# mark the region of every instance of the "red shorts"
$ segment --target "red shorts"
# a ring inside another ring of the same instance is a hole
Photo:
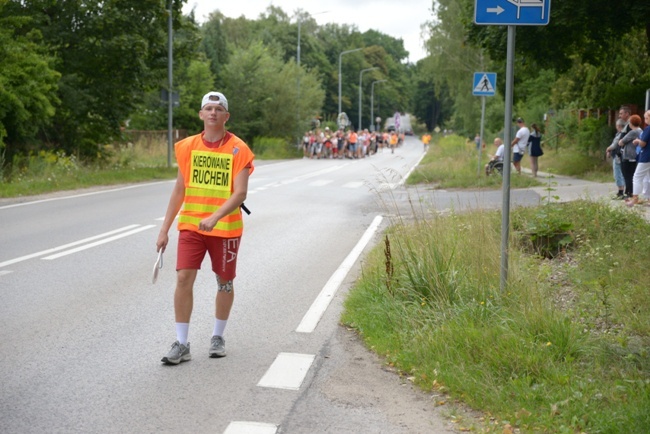
[[[177,254],[177,263],[176,270],[187,269],[199,269],[207,251],[210,255],[212,266],[212,270],[223,280],[233,280],[236,275],[236,267],[238,251],[241,238],[224,238],[204,235],[188,230],[181,230],[179,236]]]

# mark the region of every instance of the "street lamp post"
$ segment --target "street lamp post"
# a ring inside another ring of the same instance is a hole
[[[168,137],[167,168],[171,167],[171,158],[173,147],[173,102],[173,37],[172,14],[172,6],[173,8],[172,0],[169,1],[168,20],[168,102]]]
[[[300,95],[301,91],[300,86],[300,75],[301,53],[301,22],[302,22],[300,14],[298,12],[297,18],[298,30],[297,49],[296,62],[298,67],[297,76],[297,100],[296,104],[297,110],[297,126],[296,124],[298,141],[299,143],[300,139]],[[322,11],[311,15],[318,15],[330,12],[328,11]]]
[[[376,83],[380,83],[388,81],[385,79],[383,80],[373,81],[371,85],[371,107],[370,105],[371,110],[371,114],[370,116],[374,131],[375,130],[376,132],[377,128],[374,124],[375,120],[374,119],[374,86]]]
[[[350,50],[344,51],[339,54],[338,77],[338,116],[342,111],[342,77],[341,72],[342,56],[346,54],[362,50],[362,48],[358,48]]]
[[[362,128],[362,77],[364,73],[370,71],[375,70],[380,68],[378,67],[374,67],[370,68],[367,68],[360,71],[359,92],[359,102],[358,117],[358,121],[357,130],[361,130]]]

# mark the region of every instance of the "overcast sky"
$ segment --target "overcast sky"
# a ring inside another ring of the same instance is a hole
[[[289,15],[293,16],[297,9],[302,9],[311,14],[319,24],[334,22],[342,24],[354,24],[362,32],[372,28],[396,38],[400,38],[404,41],[404,45],[409,54],[409,61],[414,63],[426,56],[426,52],[422,47],[421,32],[420,28],[421,24],[432,19],[432,14],[431,10],[432,0],[325,0],[306,1],[302,0],[235,0],[225,1],[203,0],[189,0],[182,11],[187,15],[194,7],[196,19],[200,22],[204,22],[209,14],[218,8],[227,17],[237,18],[243,15],[249,19],[257,19],[266,9],[270,4],[279,7]]]

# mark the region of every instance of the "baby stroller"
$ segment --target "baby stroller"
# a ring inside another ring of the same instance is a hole
[[[488,176],[496,172],[500,175],[504,174],[503,173],[503,161],[495,160],[489,162],[486,166],[485,171]]]

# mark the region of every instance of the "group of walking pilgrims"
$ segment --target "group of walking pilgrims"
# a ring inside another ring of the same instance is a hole
[[[316,159],[360,159],[390,149],[392,154],[397,147],[401,146],[404,140],[404,133],[393,131],[371,132],[367,129],[357,131],[353,129],[332,131],[326,126],[324,130],[318,128],[305,133],[302,140],[303,158]]]

